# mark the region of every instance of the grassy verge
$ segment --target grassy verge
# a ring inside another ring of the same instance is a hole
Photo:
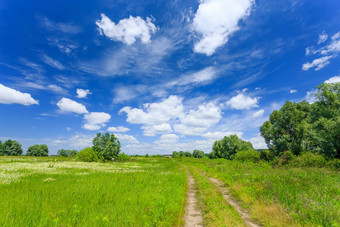
[[[0,160],[0,174],[3,178],[0,182],[0,226],[178,226],[182,225],[182,218],[186,193],[186,175],[176,162],[164,159],[153,159],[138,161],[130,163],[86,163],[69,161],[61,162],[52,162],[48,158],[46,163],[41,159],[37,162],[27,159],[23,162],[20,158],[18,163],[14,160],[9,162]]]
[[[225,201],[222,195],[214,185],[210,182],[208,178],[204,176],[193,166],[189,166],[189,172],[193,177],[195,181],[195,187],[197,191],[198,208],[202,211],[203,219],[204,226],[246,226],[243,221],[239,214],[236,212],[234,208]]]
[[[340,226],[340,209],[339,194],[340,196],[339,172],[335,172],[320,168],[273,168],[266,164],[241,163],[237,161],[196,159],[181,159],[185,164],[195,166],[205,171],[208,175],[213,176],[222,180],[230,187],[230,191],[234,197],[241,201],[242,205],[250,210],[252,216],[260,221],[266,226]]]

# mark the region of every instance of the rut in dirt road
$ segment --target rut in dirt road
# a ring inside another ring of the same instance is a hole
[[[250,215],[240,206],[238,202],[231,198],[231,197],[228,190],[224,185],[223,182],[220,181],[214,178],[211,178],[207,176],[204,174],[219,190],[223,195],[223,196],[227,202],[235,208],[235,209],[240,215],[246,224],[251,227],[260,227],[261,225],[255,223],[252,219]]]
[[[196,191],[194,187],[194,183],[195,183],[193,178],[187,171],[188,181],[188,185],[187,202],[184,219],[185,221],[185,227],[199,227],[203,226],[203,218],[201,212],[198,210],[197,203]]]

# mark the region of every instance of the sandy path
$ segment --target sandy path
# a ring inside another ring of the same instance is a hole
[[[195,192],[194,183],[195,183],[193,177],[189,174],[191,173],[187,172],[188,180],[188,184],[187,203],[185,212],[185,216],[184,218],[186,227],[198,227],[203,226],[203,218],[201,212],[198,210],[197,205],[196,190]]]
[[[209,179],[219,190],[223,195],[223,196],[227,202],[235,208],[235,209],[240,215],[244,221],[248,226],[254,227],[258,227],[261,225],[256,224],[252,219],[250,215],[242,208],[238,202],[231,198],[230,194],[228,190],[224,185],[224,183],[214,178],[211,178],[207,176],[204,174],[205,176],[209,178]]]

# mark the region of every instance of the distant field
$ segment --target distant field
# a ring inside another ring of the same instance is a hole
[[[340,174],[323,168],[273,168],[266,164],[243,163],[236,161],[231,161],[219,159],[215,160],[201,159],[181,159],[181,162],[198,172],[203,172],[210,176],[218,178],[224,181],[230,188],[231,194],[240,201],[244,208],[248,208],[252,216],[265,226],[340,226]]]
[[[176,162],[164,159],[148,159],[127,163],[86,163],[64,158],[55,158],[51,157],[39,158],[17,157],[2,157],[0,161],[0,226],[177,226],[181,225],[185,200],[186,182],[185,172],[181,170]]]

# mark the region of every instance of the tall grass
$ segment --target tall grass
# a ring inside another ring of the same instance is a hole
[[[34,167],[42,163],[27,159],[24,164],[31,163],[28,167],[13,169],[8,169],[8,165],[14,163],[0,162],[0,171],[6,168],[5,174],[16,172],[26,173],[14,181],[0,184],[0,226],[177,226],[182,224],[182,218],[184,207],[186,184],[186,176],[176,162],[164,159],[138,161],[129,164],[123,163],[105,163],[91,164],[75,163],[60,167],[58,164],[51,165],[49,158],[47,164],[40,160],[43,164],[43,168],[47,169],[60,168],[54,172],[37,171]]]
[[[274,168],[264,163],[255,164],[224,160],[204,160],[182,159],[188,165],[193,165],[203,170],[209,175],[214,176],[224,181],[230,188],[231,193],[242,202],[245,207],[249,209],[254,217],[258,219],[267,226],[289,226],[293,225],[316,226],[340,226],[340,205],[339,194],[340,196],[339,172],[335,172],[322,168],[297,168],[293,167],[281,168]]]

